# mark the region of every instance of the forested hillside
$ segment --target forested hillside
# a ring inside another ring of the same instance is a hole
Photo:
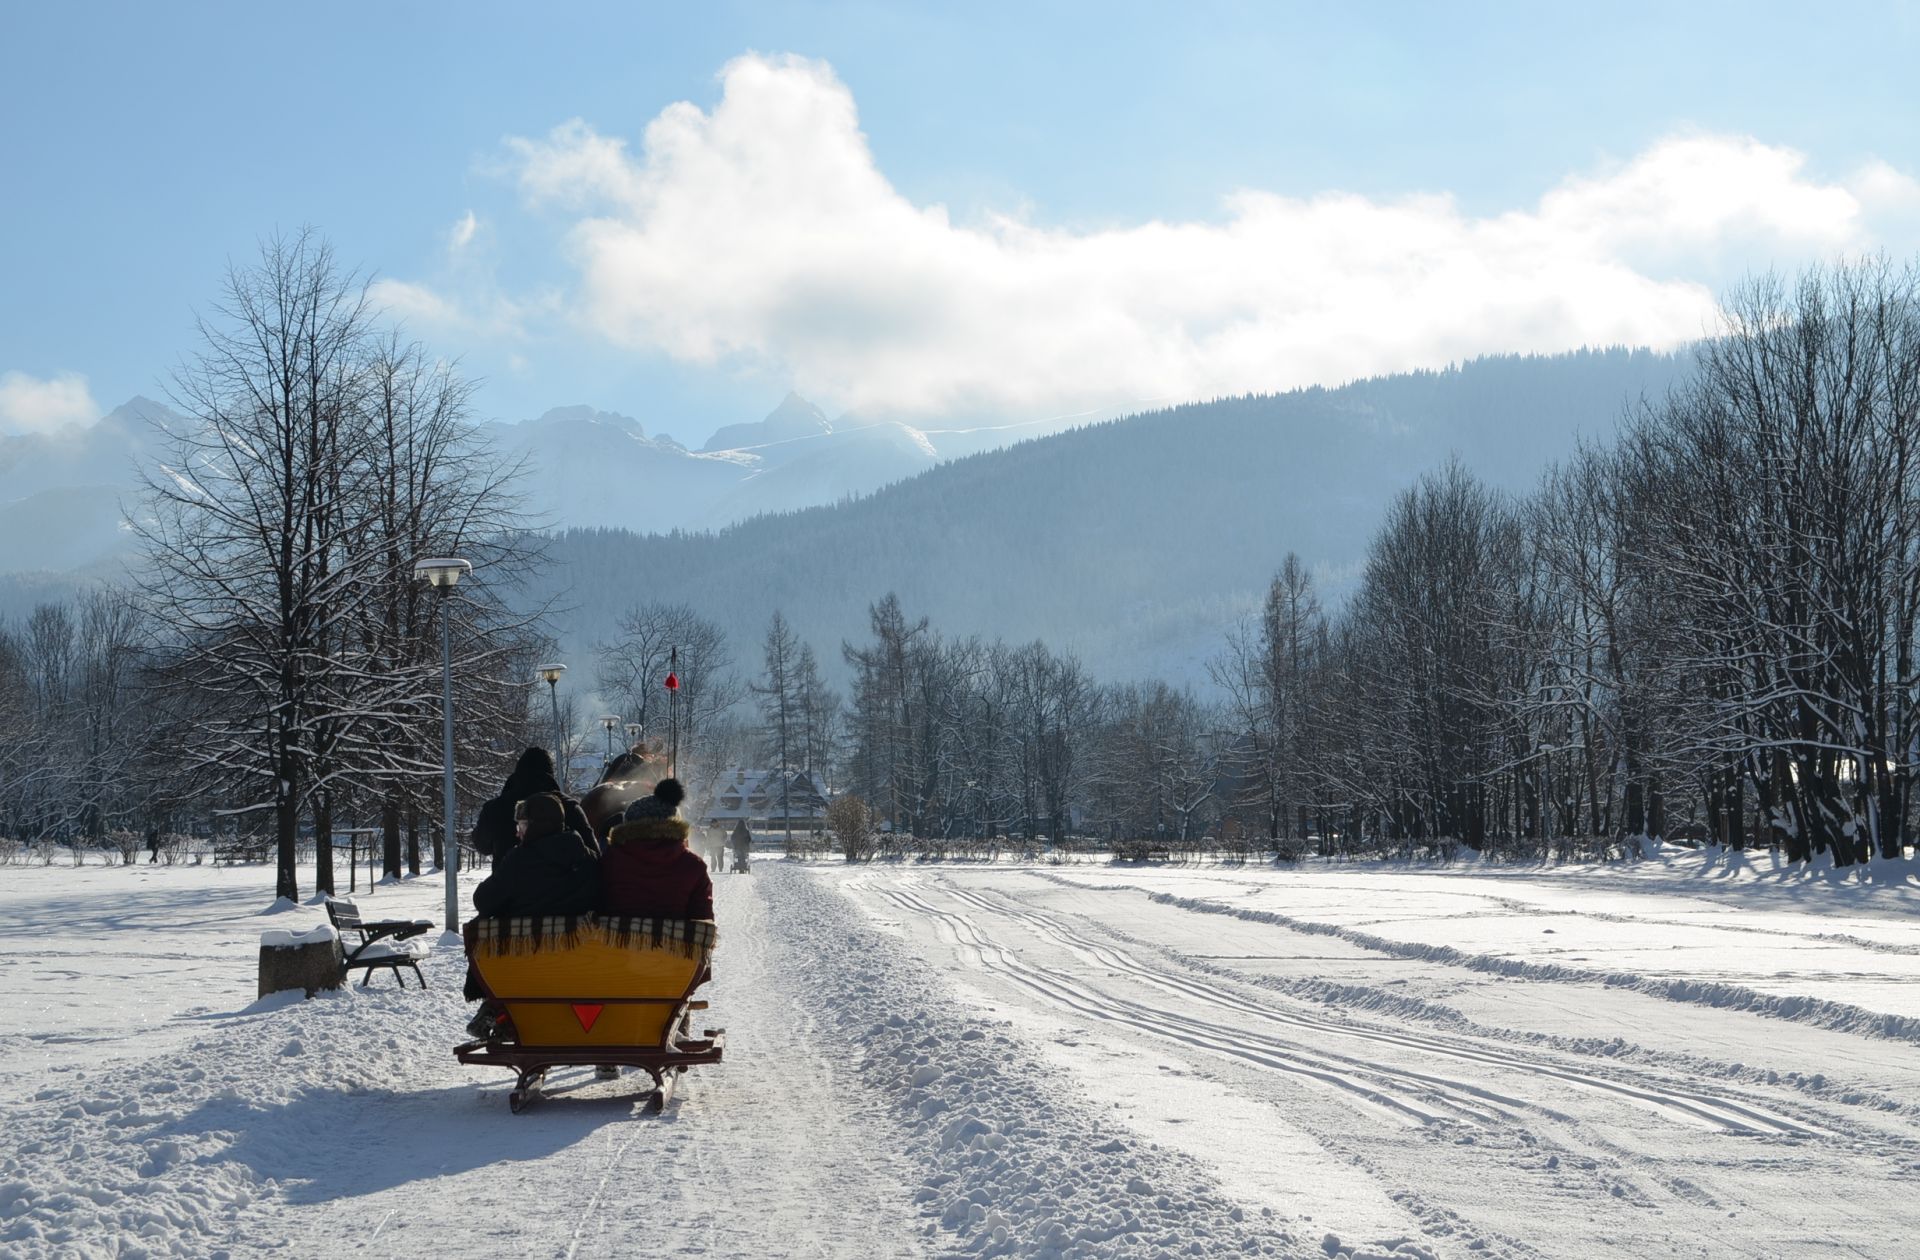
[[[1607,435],[1631,400],[1662,394],[1684,361],[1643,351],[1607,350],[1548,357],[1498,357],[1447,370],[1379,378],[1342,387],[1194,403],[1055,435],[958,460],[865,497],[828,507],[759,518],[713,534],[642,536],[611,530],[568,530],[555,537],[547,580],[564,591],[557,629],[573,654],[608,634],[619,611],[646,599],[682,601],[734,631],[745,650],[774,609],[782,609],[802,637],[826,649],[864,632],[868,603],[894,590],[911,616],[926,614],[949,633],[1044,639],[1079,653],[1098,677],[1154,676],[1198,680],[1225,627],[1254,603],[1285,551],[1295,550],[1313,566],[1321,589],[1338,599],[1394,494],[1453,455],[1494,487],[1525,490],[1582,435]]]

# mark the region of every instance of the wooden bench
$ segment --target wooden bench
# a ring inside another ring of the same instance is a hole
[[[430,930],[433,925],[430,920],[409,920],[363,921],[355,901],[329,897],[326,904],[329,919],[341,935],[344,958],[342,966],[343,976],[357,968],[364,970],[363,987],[369,986],[374,971],[383,967],[391,970],[401,988],[405,987],[400,968],[410,968],[424,989],[426,983],[416,963],[428,953],[426,942],[415,939]],[[348,947],[348,932],[358,933],[358,947]]]
[[[260,837],[230,837],[213,840],[213,864],[217,866],[248,864],[261,864],[270,860],[272,846],[269,839]]]

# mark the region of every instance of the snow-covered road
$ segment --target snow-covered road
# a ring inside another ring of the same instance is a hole
[[[691,1072],[665,1116],[637,1115],[638,1084],[556,1073],[548,1099],[518,1118],[506,1113],[506,1074],[459,1067],[448,1051],[464,1021],[456,944],[441,937],[425,992],[380,986],[305,1002],[251,1001],[257,931],[320,917],[313,906],[263,917],[259,869],[10,869],[0,876],[0,1076],[0,1252],[10,1255],[324,1255],[350,1244],[375,1255],[911,1256],[915,1255],[1896,1256],[1920,1249],[1920,884],[1906,866],[1881,870],[1875,887],[1709,868],[1692,858],[1600,872],[1028,866],[805,867],[773,861],[717,882],[723,939],[708,1022],[729,1027],[727,1062]],[[380,915],[432,915],[439,889],[432,879],[382,887],[364,903]]]

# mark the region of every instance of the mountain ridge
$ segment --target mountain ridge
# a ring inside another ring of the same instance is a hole
[[[1298,551],[1334,603],[1358,571],[1369,538],[1392,495],[1452,457],[1496,486],[1524,491],[1582,435],[1601,437],[1634,398],[1660,393],[1684,369],[1685,357],[1617,349],[1552,356],[1494,356],[1432,372],[1164,407],[1117,419],[1098,419],[947,460],[929,454],[927,434],[895,422],[825,415],[792,394],[764,421],[733,427],[740,438],[794,435],[769,449],[689,450],[634,418],[580,404],[556,408],[510,429],[533,459],[525,490],[531,507],[548,511],[553,564],[534,592],[574,610],[558,631],[567,651],[580,658],[626,608],[652,598],[687,603],[729,628],[744,653],[776,607],[835,664],[834,640],[863,637],[866,606],[890,590],[945,632],[1048,642],[1081,653],[1105,675],[1144,673],[1197,681],[1226,627],[1248,610],[1286,550]],[[69,575],[20,573],[0,581],[0,613],[20,615],[20,601],[115,567],[81,533],[126,547],[111,486],[92,481],[72,496],[76,538],[32,547],[42,570],[70,560]],[[0,506],[0,545],[18,557],[18,534],[50,519],[48,511]],[[130,404],[115,411],[117,426],[179,419]],[[632,530],[636,505],[647,508],[650,532]]]
[[[912,616],[928,615],[941,631],[1022,641],[1037,637],[1099,662],[1102,675],[1148,674],[1197,681],[1228,625],[1252,607],[1284,553],[1295,550],[1312,567],[1324,596],[1336,603],[1357,572],[1391,497],[1451,457],[1503,490],[1523,492],[1583,437],[1600,438],[1637,398],[1659,394],[1685,370],[1686,356],[1604,349],[1557,356],[1507,356],[1340,386],[1185,404],[1038,437],[939,464],[918,476],[827,505],[759,516],[712,531],[644,536],[617,530],[561,530],[553,538],[554,571],[542,590],[573,606],[578,627],[563,637],[577,655],[626,607],[650,598],[686,602],[751,641],[776,607],[828,658],[834,640],[863,638],[867,605],[893,590]]]

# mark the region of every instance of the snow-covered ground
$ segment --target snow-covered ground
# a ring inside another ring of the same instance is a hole
[[[1612,868],[1501,869],[800,865],[771,861],[717,881],[723,939],[707,1022],[730,1030],[726,1062],[692,1070],[664,1116],[638,1115],[639,1083],[556,1072],[548,1098],[518,1117],[507,1113],[505,1073],[460,1067],[449,1052],[465,1019],[457,941],[436,935],[425,992],[387,979],[309,1001],[253,998],[259,933],[321,921],[316,905],[264,914],[271,874],[259,868],[0,868],[0,1254],[11,1256],[627,1255],[772,1256],[1905,1256],[1920,1245],[1920,876],[1909,863],[1878,866],[1867,881],[1687,854]],[[430,877],[361,896],[369,916],[437,917],[441,885]]]

